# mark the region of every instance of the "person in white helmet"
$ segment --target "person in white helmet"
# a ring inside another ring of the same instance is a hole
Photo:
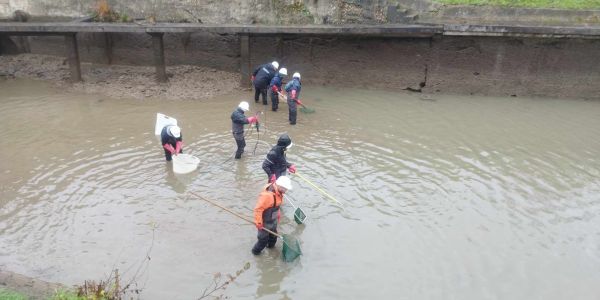
[[[249,110],[249,105],[247,101],[242,101],[234,111],[231,115],[232,125],[232,132],[237,145],[237,149],[235,155],[235,159],[240,159],[246,145],[244,137],[244,125],[247,124],[258,123],[258,116],[245,117],[244,113]]]
[[[257,240],[258,240],[251,250],[254,255],[259,255],[264,248],[273,248],[275,245],[278,237],[267,232],[262,228],[266,228],[276,233],[277,233],[277,227],[280,217],[280,207],[283,202],[283,195],[288,191],[292,191],[292,183],[288,176],[281,176],[274,182],[269,184],[263,189],[258,198],[254,210],[254,219],[256,227],[258,230]]]
[[[287,76],[287,69],[285,68],[281,68],[278,72],[273,78],[270,83],[271,94],[272,110],[273,111],[277,111],[279,102],[279,94],[282,90],[282,81],[285,76]]]
[[[172,161],[172,155],[176,155],[183,152],[183,146],[181,130],[177,125],[167,125],[162,129],[161,134],[161,143],[163,146],[165,154],[166,161]]]
[[[272,79],[275,75],[279,67],[279,64],[276,60],[271,63],[258,66],[252,73],[251,79],[255,88],[255,102],[258,103],[259,99],[259,95],[262,95],[262,100],[264,105],[268,105],[267,98],[267,90],[270,83]]]
[[[287,94],[287,100],[289,111],[289,121],[291,125],[295,125],[297,116],[297,105],[302,105],[302,103],[299,99],[301,88],[301,74],[297,72],[292,75],[292,80],[285,85],[285,90]]]

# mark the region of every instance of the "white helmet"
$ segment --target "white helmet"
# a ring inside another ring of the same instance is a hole
[[[239,103],[238,107],[242,109],[244,112],[249,111],[249,103],[245,101],[243,101]]]
[[[279,63],[276,61],[274,61],[271,63],[272,65],[275,69],[276,71],[279,67]]]
[[[176,138],[179,138],[181,133],[181,128],[176,125],[172,125],[174,126],[170,126],[169,129],[170,133]]]
[[[288,190],[292,190],[292,184],[290,179],[286,176],[281,176],[275,181],[276,185],[284,188]]]
[[[284,67],[280,69],[279,72],[281,74],[285,76],[289,75],[288,74],[287,71],[288,70]]]
[[[295,72],[292,77],[295,78],[301,79],[301,77],[300,73],[296,72]]]

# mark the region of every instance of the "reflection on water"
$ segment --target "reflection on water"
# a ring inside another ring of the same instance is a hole
[[[371,298],[444,299],[592,299],[599,294],[600,269],[600,103],[574,100],[480,98],[444,96],[418,97],[414,95],[362,90],[338,90],[306,87],[303,101],[317,112],[299,115],[298,125],[290,128],[285,110],[274,113],[265,106],[253,104],[252,112],[260,112],[261,132],[250,131],[243,160],[230,159],[236,146],[230,132],[230,114],[239,101],[252,95],[243,93],[206,101],[115,100],[93,95],[66,94],[35,81],[0,81],[1,153],[0,202],[0,264],[2,268],[51,281],[75,284],[87,279],[100,279],[113,268],[128,270],[144,258],[154,236],[150,267],[140,282],[145,284],[144,299],[193,299],[200,296],[215,272],[233,272],[249,261],[252,267],[224,292],[232,298],[288,299]],[[302,227],[292,221],[293,207],[286,205],[280,231],[299,238],[304,255],[291,265],[280,261],[281,244],[256,258],[249,252],[257,236],[254,227],[186,193],[191,190],[249,216],[266,178],[260,166],[265,154],[281,132],[289,132],[295,144],[288,156],[302,174],[344,203],[342,207],[323,197],[295,175],[294,189],[290,194],[310,217]],[[185,151],[201,159],[199,170],[185,175],[174,174],[152,132],[156,111],[177,117],[184,133]]]

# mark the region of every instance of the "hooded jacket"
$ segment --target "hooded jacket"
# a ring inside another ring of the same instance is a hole
[[[289,168],[292,164],[287,162],[285,151],[287,146],[291,145],[291,138],[286,134],[282,134],[279,138],[276,146],[275,146],[268,152],[265,160],[262,165],[263,170],[267,173],[268,177],[274,174],[278,177],[285,173],[287,168]]]

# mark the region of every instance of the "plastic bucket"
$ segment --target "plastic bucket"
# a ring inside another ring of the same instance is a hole
[[[190,173],[196,169],[199,163],[199,158],[192,155],[185,154],[172,155],[173,166],[173,170],[175,173],[182,174]]]

